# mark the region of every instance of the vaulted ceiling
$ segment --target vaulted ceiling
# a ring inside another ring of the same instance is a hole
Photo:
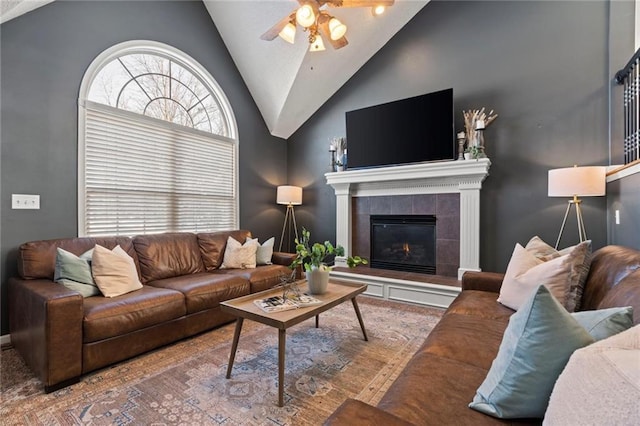
[[[380,16],[374,16],[369,7],[355,8],[332,8],[327,11],[341,20],[348,28],[346,36],[350,44],[336,51],[328,43],[325,51],[309,52],[308,35],[298,27],[293,45],[277,37],[271,41],[260,40],[261,35],[299,6],[298,0],[203,0],[210,15],[259,109],[271,134],[287,139],[345,83],[417,13],[427,4],[429,0],[398,0]],[[36,8],[47,4],[54,0],[1,0],[0,22],[4,22]]]

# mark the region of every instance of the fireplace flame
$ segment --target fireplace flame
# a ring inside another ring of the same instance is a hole
[[[410,252],[410,248],[408,243],[404,243],[403,246],[403,251],[406,257],[407,256],[408,256]]]

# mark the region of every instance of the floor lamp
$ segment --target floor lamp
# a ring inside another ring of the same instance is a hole
[[[278,251],[282,251],[282,246],[286,229],[288,228],[288,233],[289,239],[288,250],[290,249],[291,231],[291,227],[293,226],[296,239],[298,238],[297,226],[295,216],[294,205],[302,205],[302,188],[297,186],[292,186],[286,185],[286,186],[277,186],[277,204],[286,205],[287,207],[281,235],[280,243]]]
[[[557,251],[565,226],[571,207],[575,205],[578,231],[580,242],[586,241],[587,237],[583,219],[581,205],[582,201],[577,196],[603,196],[606,192],[606,180],[605,176],[606,168],[599,166],[580,167],[574,166],[575,167],[548,170],[548,197],[573,197],[568,203],[557,240],[554,247]]]

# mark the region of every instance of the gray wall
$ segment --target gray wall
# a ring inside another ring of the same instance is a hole
[[[462,129],[462,110],[484,107],[496,110],[500,115],[485,133],[487,149],[492,165],[481,194],[481,266],[483,270],[504,271],[516,242],[525,243],[535,234],[554,244],[566,206],[566,199],[547,197],[547,173],[549,169],[577,165],[608,165],[609,99],[610,88],[609,53],[633,39],[629,23],[614,22],[619,38],[609,40],[610,21],[609,3],[600,1],[536,2],[484,2],[432,1],[347,83],[343,88],[289,140],[289,181],[304,186],[306,202],[299,210],[299,222],[309,227],[317,239],[335,238],[335,199],[322,174],[327,171],[327,138],[345,134],[344,112],[351,110],[446,88],[453,87],[457,129]],[[607,244],[606,199],[601,197],[584,199],[583,210],[588,235],[596,248]],[[578,241],[574,215],[560,245],[569,245]]]
[[[279,234],[284,212],[275,205],[275,185],[286,183],[286,142],[270,135],[247,89],[202,2],[141,1],[133,2],[101,2],[58,1],[2,24],[0,49],[2,66],[1,83],[1,191],[2,335],[7,333],[6,279],[16,273],[16,251],[20,243],[33,240],[77,236],[77,102],[79,87],[86,68],[98,54],[113,45],[127,40],[144,39],[162,42],[180,49],[202,64],[218,82],[228,97],[236,115],[240,139],[240,225],[262,239]],[[11,210],[11,193],[41,194],[41,210]]]

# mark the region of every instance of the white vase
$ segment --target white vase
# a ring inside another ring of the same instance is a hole
[[[314,269],[314,270],[306,272],[306,277],[308,284],[309,293],[318,295],[326,292],[328,285],[330,270]]]
[[[465,160],[469,160],[472,159],[472,154],[469,152],[465,152],[464,154],[464,158]]]

